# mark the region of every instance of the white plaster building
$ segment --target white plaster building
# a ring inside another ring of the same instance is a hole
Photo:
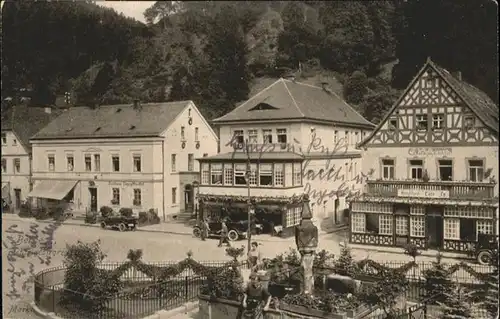
[[[101,106],[94,109],[86,107],[74,107],[60,116],[35,135],[31,140],[33,151],[33,180],[35,184],[31,196],[38,198],[46,204],[56,201],[72,201],[76,211],[97,211],[103,206],[109,206],[117,210],[122,207],[132,208],[136,212],[157,209],[160,217],[166,219],[185,212],[190,214],[194,204],[194,190],[191,183],[198,178],[199,165],[194,158],[217,154],[218,138],[192,101],[180,101],[180,102],[121,105]]]

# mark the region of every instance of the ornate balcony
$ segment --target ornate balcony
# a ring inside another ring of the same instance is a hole
[[[452,199],[475,200],[493,199],[495,195],[494,189],[497,183],[493,182],[449,181],[440,181],[436,180],[426,181],[404,180],[367,180],[365,187],[365,194],[370,196],[397,197],[431,198]]]
[[[303,186],[296,186],[294,187],[252,187],[250,192],[252,197],[287,197],[298,196],[303,193]],[[199,185],[199,194],[204,195],[219,195],[242,196],[247,196],[248,190],[246,186],[237,186],[239,187],[231,186],[203,185]]]

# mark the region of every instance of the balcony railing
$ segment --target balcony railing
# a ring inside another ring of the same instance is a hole
[[[441,198],[474,200],[487,199],[491,199],[495,197],[494,189],[497,183],[489,182],[450,181],[427,181],[401,180],[367,180],[365,188],[365,194],[375,196],[382,196],[395,197],[399,195],[401,197],[418,197],[427,198],[438,192],[443,191],[445,195]],[[428,194],[424,192],[429,191]]]
[[[297,186],[295,187],[281,187],[283,188],[275,187],[262,188],[258,187],[251,187],[251,196],[264,197],[285,197],[298,196],[303,193],[303,186]],[[220,195],[243,196],[247,196],[248,190],[246,186],[241,187],[227,186],[205,185],[199,185],[199,194]]]
[[[248,143],[249,152],[253,153],[272,152],[297,152],[300,146],[289,143],[270,143],[260,144]],[[235,143],[231,145],[235,151],[244,152],[246,151],[246,147],[244,143],[239,144]]]

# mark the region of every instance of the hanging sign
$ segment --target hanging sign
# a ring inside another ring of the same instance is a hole
[[[448,199],[449,197],[449,191],[445,190],[428,190],[408,189],[398,189],[398,197],[410,197],[423,198],[444,199]]]

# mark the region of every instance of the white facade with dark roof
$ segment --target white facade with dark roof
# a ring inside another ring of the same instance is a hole
[[[198,178],[199,166],[195,158],[217,153],[217,136],[192,101],[166,103],[144,104],[136,107],[129,105],[102,106],[98,108],[76,107],[70,109],[52,122],[33,137],[31,141],[33,149],[33,179],[35,184],[32,197],[43,198],[44,202],[60,203],[60,199],[72,200],[75,211],[99,210],[103,206],[109,206],[117,210],[123,207],[132,208],[135,212],[146,211],[152,208],[158,210],[159,217],[166,219],[186,212],[189,217],[194,208],[194,191],[192,182]]]
[[[262,194],[273,196],[299,196],[306,192],[309,196],[314,217],[320,222],[324,220],[335,223],[342,223],[344,210],[348,207],[345,199],[348,193],[361,189],[361,152],[355,146],[374,129],[374,125],[365,119],[340,97],[326,87],[319,87],[290,80],[279,79],[225,115],[213,121],[219,128],[220,144],[220,154],[216,157],[201,159],[202,171],[211,169],[213,162],[218,168],[221,164],[235,175],[236,165],[240,167],[246,160],[235,158],[232,154],[245,153],[245,144],[248,140],[250,153],[265,154],[253,163],[257,175],[256,182],[251,185],[251,194],[258,197]],[[236,177],[232,182],[228,179],[222,181],[222,185],[215,185],[210,181],[200,186],[200,194],[225,195],[240,194],[245,185],[235,185]],[[272,164],[272,185],[260,185],[261,165],[267,169],[268,164]],[[283,217],[284,227],[292,227],[296,224],[288,224]],[[223,164],[221,157],[226,157]],[[300,160],[294,157],[299,156]]]

